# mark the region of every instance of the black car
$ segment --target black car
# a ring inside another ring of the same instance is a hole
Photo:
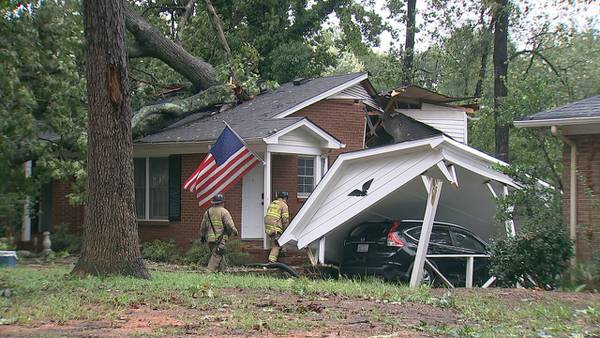
[[[415,220],[405,220],[403,221],[369,222],[360,224],[351,231],[344,243],[344,252],[340,272],[349,276],[357,275],[361,276],[374,275],[383,277],[387,280],[402,281],[409,281],[423,221]],[[460,226],[454,224],[439,222],[434,222],[430,239],[428,254],[488,254],[487,244],[471,232]],[[466,271],[466,258],[429,258],[433,265],[455,286],[464,286]],[[488,279],[487,258],[476,258],[474,262],[474,283],[480,284]],[[426,263],[423,278],[424,283],[440,285],[441,281]]]

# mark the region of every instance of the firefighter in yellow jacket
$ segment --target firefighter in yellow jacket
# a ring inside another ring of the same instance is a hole
[[[270,204],[264,219],[266,233],[270,239],[271,250],[268,258],[269,262],[277,262],[280,250],[278,240],[280,236],[289,224],[289,213],[287,204],[288,198],[288,192],[277,192],[277,199]]]
[[[238,236],[238,232],[235,226],[231,214],[223,205],[225,199],[222,194],[217,194],[211,199],[212,206],[204,213],[200,228],[201,241],[208,240],[208,244],[212,254],[209,260],[207,268],[211,272],[221,270],[223,266],[223,256],[225,253],[225,245],[230,235]]]

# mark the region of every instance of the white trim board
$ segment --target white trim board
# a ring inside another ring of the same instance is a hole
[[[283,136],[299,128],[305,128],[314,134],[319,138],[326,144],[322,147],[332,149],[340,149],[345,147],[345,145],[334,137],[307,119],[305,118],[279,131],[274,134],[263,139],[264,142],[268,145],[275,145],[279,143],[279,139]]]
[[[293,107],[286,110],[274,116],[274,118],[283,118],[288,116],[304,108],[338,93],[344,90],[365,80],[368,79],[368,75],[369,74],[365,73],[349,81],[322,93],[316,96],[304,101]]]

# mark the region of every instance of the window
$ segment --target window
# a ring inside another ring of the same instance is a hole
[[[434,228],[431,233],[430,242],[433,243],[441,245],[452,246],[452,242],[449,231],[436,229]]]
[[[310,157],[298,157],[298,174],[297,191],[299,197],[307,197],[311,193],[314,188],[314,158]]]
[[[449,231],[440,229],[437,229],[434,227],[430,236],[430,243],[451,246],[452,242]],[[419,225],[419,227],[413,228],[407,231],[407,234],[414,238],[417,242],[420,238],[421,228]]]
[[[145,219],[146,217],[145,207],[146,203],[146,158],[134,158],[134,180],[136,208],[136,215],[138,219]]]
[[[385,240],[388,234],[392,224],[388,223],[363,223],[352,230],[349,237],[350,241],[372,241]]]
[[[451,234],[456,247],[472,250],[478,252],[485,252],[485,247],[481,243],[471,236],[463,233],[456,232],[452,232]]]
[[[168,158],[134,158],[135,199],[136,197],[136,213],[138,219],[168,220],[168,194],[169,190],[168,179],[169,175],[168,168]]]

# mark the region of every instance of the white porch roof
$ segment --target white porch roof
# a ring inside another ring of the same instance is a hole
[[[499,229],[494,228],[495,202],[489,187],[500,196],[505,187],[519,187],[512,179],[493,167],[506,164],[475,149],[442,135],[431,138],[342,154],[316,188],[280,239],[280,244],[293,243],[299,248],[307,247],[326,236],[326,261],[337,261],[341,252],[341,244],[350,230],[358,223],[368,220],[395,219],[422,219],[428,194],[423,183],[422,175],[441,178],[450,183],[442,190],[436,220],[456,223],[466,227],[485,239],[490,239]],[[365,197],[347,196],[353,189],[361,189],[363,183],[373,178],[372,184]]]

